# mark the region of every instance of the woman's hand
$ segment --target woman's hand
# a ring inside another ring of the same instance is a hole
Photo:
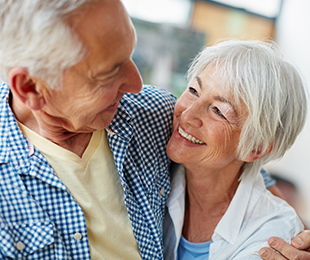
[[[310,260],[310,230],[306,230],[301,233],[297,236],[291,241],[291,245],[285,242],[281,239],[276,237],[271,237],[268,241],[268,245],[283,255],[277,253],[270,248],[263,248],[258,252],[262,259],[267,260]]]

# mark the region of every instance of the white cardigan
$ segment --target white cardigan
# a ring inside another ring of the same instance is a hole
[[[212,237],[213,242],[210,247],[209,260],[217,260],[240,259],[248,260],[253,259],[261,259],[257,252],[263,247],[268,246],[267,241],[272,236],[280,237],[288,242],[301,231],[303,230],[303,225],[296,213],[294,209],[281,199],[271,194],[265,187],[262,175],[258,173],[255,177],[246,175],[240,183],[234,196],[226,212],[216,227]],[[176,259],[178,245],[180,240],[184,220],[185,200],[185,190],[186,186],[185,175],[185,168],[181,165],[176,165],[176,168],[171,171],[171,184],[172,190],[167,202],[167,209],[164,222],[164,255],[165,259],[170,260]]]

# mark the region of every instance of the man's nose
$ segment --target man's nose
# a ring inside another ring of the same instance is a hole
[[[132,93],[138,93],[141,91],[142,87],[142,79],[138,70],[136,66],[132,60],[128,60],[123,66],[123,74],[122,76],[124,81],[122,85],[121,86],[119,91],[125,93],[129,92]]]

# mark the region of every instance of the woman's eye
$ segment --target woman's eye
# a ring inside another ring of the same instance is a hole
[[[215,114],[221,117],[226,120],[226,118],[217,107],[214,107],[212,108]]]
[[[198,95],[198,93],[195,88],[191,87],[189,87],[189,91],[191,94]]]

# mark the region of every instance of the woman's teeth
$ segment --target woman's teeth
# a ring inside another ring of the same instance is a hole
[[[199,144],[201,145],[205,144],[205,143],[188,134],[180,127],[179,126],[178,131],[181,136],[195,144]]]

